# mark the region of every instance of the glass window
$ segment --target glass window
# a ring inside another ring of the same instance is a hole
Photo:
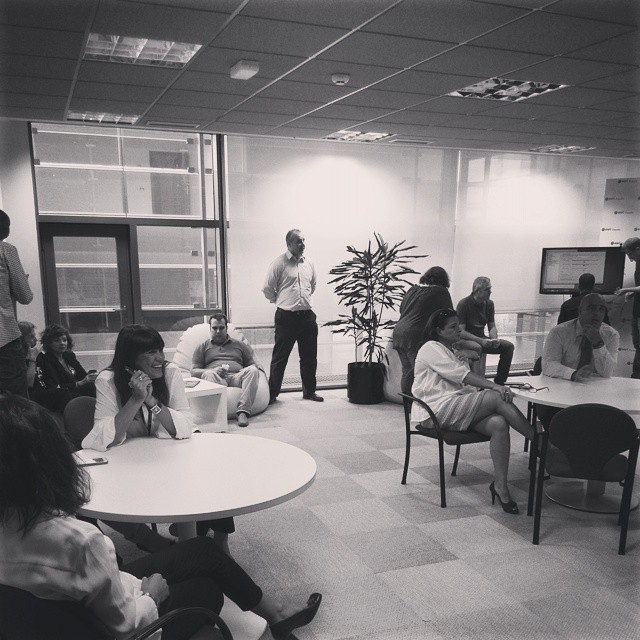
[[[117,129],[107,128],[64,125],[35,125],[33,129],[33,138],[34,158],[41,164],[53,163],[60,164],[101,165],[111,165],[116,166],[120,165]]]

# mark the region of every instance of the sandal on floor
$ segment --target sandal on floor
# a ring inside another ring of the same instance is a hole
[[[299,611],[288,618],[269,626],[272,635],[275,640],[283,640],[288,637],[295,629],[308,624],[313,620],[319,608],[322,598],[321,593],[312,593],[307,602],[306,607]]]

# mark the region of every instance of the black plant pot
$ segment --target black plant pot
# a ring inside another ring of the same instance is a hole
[[[383,387],[384,375],[384,364],[376,362],[353,362],[348,364],[347,394],[350,402],[358,404],[374,404],[382,402],[384,399]]]

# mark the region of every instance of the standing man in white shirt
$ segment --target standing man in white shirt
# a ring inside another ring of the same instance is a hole
[[[16,302],[26,305],[32,301],[33,295],[28,282],[28,277],[24,271],[16,247],[4,241],[10,234],[10,218],[4,211],[0,210],[0,393],[7,391],[28,398],[28,391],[26,357],[21,342],[21,334],[16,317]]]
[[[323,398],[316,393],[317,345],[318,328],[315,314],[311,308],[311,297],[316,288],[316,273],[312,262],[303,255],[305,248],[305,239],[300,229],[292,229],[286,233],[287,251],[274,260],[270,265],[263,290],[265,297],[277,307],[275,314],[275,340],[271,363],[269,382],[271,404],[275,401],[280,392],[289,356],[294,345],[297,341],[304,399],[322,402]]]

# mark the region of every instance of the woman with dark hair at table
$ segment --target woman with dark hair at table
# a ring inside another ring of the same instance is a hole
[[[51,415],[33,402],[14,396],[0,396],[0,564],[0,583],[28,591],[37,597],[55,600],[70,600],[80,603],[105,624],[116,638],[125,638],[163,614],[182,606],[201,606],[220,612],[225,594],[245,611],[250,610],[267,620],[274,639],[286,638],[296,628],[310,623],[320,606],[321,595],[313,593],[303,608],[283,603],[266,594],[234,560],[222,552],[210,538],[195,538],[131,562],[119,569],[112,541],[91,524],[73,517],[90,498],[89,480],[84,469],[76,465],[68,440]],[[187,640],[204,625],[203,620],[193,616],[165,625],[162,640]]]
[[[435,311],[427,322],[427,341],[417,354],[415,365],[415,378],[411,393],[428,404],[444,429],[459,431],[473,430],[490,437],[490,453],[494,467],[494,480],[489,487],[493,504],[497,498],[506,513],[518,514],[517,504],[511,498],[507,482],[510,448],[509,426],[528,438],[533,438],[532,426],[514,404],[511,390],[470,371],[466,357],[460,358],[457,353],[457,345],[460,339],[461,330],[457,313],[451,308]],[[412,408],[411,421],[430,428],[431,418],[424,408],[415,402]]]
[[[420,277],[419,284],[411,286],[405,294],[400,307],[400,317],[394,328],[392,337],[394,349],[398,352],[402,367],[401,391],[410,395],[414,377],[414,365],[417,354],[420,348],[426,341],[425,332],[426,323],[433,312],[438,309],[453,307],[449,291],[450,281],[447,273],[441,266],[433,266]]]
[[[53,412],[61,412],[72,398],[80,396],[88,396],[95,397],[95,386],[94,382],[97,376],[97,371],[86,372],[72,350],[73,346],[73,341],[68,329],[60,325],[53,324],[46,327],[40,338],[43,351],[37,356],[35,365],[36,371],[33,387],[33,399]]]
[[[82,447],[105,451],[110,447],[122,444],[127,438],[142,437],[172,438],[177,439],[190,438],[194,428],[193,418],[185,392],[182,376],[177,366],[166,361],[164,355],[164,341],[156,329],[145,325],[129,325],[122,328],[117,337],[112,364],[100,373],[96,381],[96,406],[93,428],[82,442]],[[144,550],[157,551],[171,544],[170,540],[162,536],[144,524],[105,522]],[[214,540],[228,553],[228,534],[235,530],[233,518],[215,520],[198,522],[197,527],[199,535],[205,535],[211,527],[214,531]]]

